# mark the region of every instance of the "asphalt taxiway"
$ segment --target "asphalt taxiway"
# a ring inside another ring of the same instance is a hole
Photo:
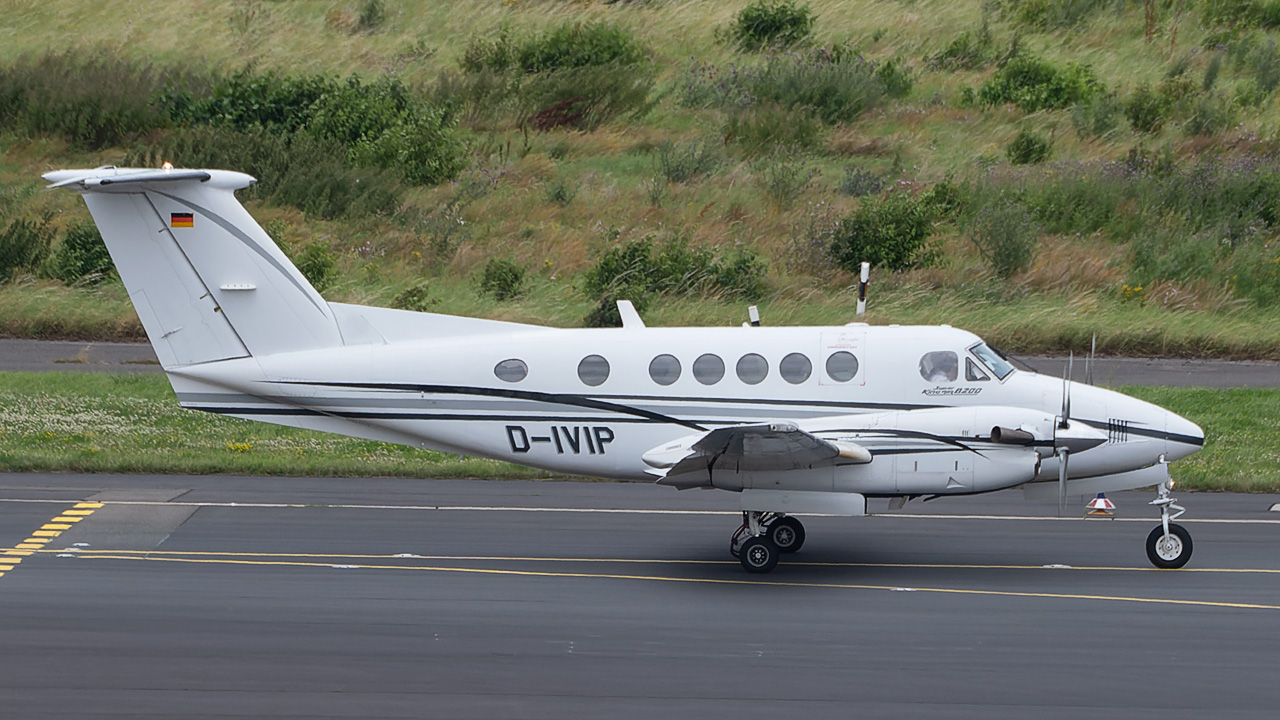
[[[1133,358],[1101,357],[1094,360],[1090,372],[1096,384],[1107,387],[1134,385],[1154,385],[1221,388],[1280,388],[1280,361],[1233,361],[1163,358]],[[0,369],[12,371],[143,372],[160,372],[161,368],[150,345],[146,343],[59,341],[0,338]],[[1086,363],[1084,358],[1026,356],[1014,358],[1019,366],[1060,378],[1069,369],[1075,380],[1086,380]]]
[[[1118,518],[1100,521],[1056,517],[1056,504],[1025,503],[1017,492],[908,505],[903,510],[861,519],[806,517],[809,542],[768,576],[748,576],[727,554],[727,539],[738,522],[731,494],[613,483],[0,474],[0,609],[0,717],[434,718],[873,717],[1075,718],[1274,717],[1280,702],[1280,515],[1268,510],[1280,497],[1220,494],[1183,496],[1196,548],[1186,570],[1158,572],[1148,566],[1141,544],[1156,518],[1143,493],[1117,493]]]

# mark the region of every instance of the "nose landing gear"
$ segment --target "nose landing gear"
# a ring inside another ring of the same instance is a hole
[[[1146,549],[1149,560],[1155,567],[1165,569],[1176,569],[1185,566],[1191,557],[1193,546],[1190,533],[1182,526],[1172,522],[1186,512],[1184,508],[1176,504],[1176,498],[1169,496],[1173,481],[1169,480],[1158,485],[1158,497],[1149,504],[1159,507],[1161,512],[1161,524],[1153,529],[1146,540]]]
[[[746,510],[743,514],[743,523],[731,538],[730,553],[741,562],[744,569],[750,573],[768,573],[776,567],[781,554],[793,553],[799,550],[805,539],[805,529],[797,518],[780,514]]]

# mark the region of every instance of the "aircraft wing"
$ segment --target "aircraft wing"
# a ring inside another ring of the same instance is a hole
[[[691,436],[656,448],[644,454],[643,458],[646,463],[664,473],[660,483],[688,487],[703,485],[708,470],[729,469],[739,472],[802,470],[834,465],[870,463],[872,458],[869,450],[857,444],[820,438],[790,423],[766,423],[719,428],[700,435]],[[682,475],[688,482],[680,481]]]

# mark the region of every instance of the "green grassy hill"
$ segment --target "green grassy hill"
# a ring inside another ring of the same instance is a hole
[[[1084,350],[1096,332],[1101,352],[1280,358],[1280,154],[1275,93],[1280,81],[1280,3],[1261,0],[1142,2],[1119,0],[866,0],[746,3],[505,1],[243,0],[235,2],[10,0],[0,28],[0,332],[31,336],[140,337],[124,291],[104,271],[78,197],[40,191],[39,173],[57,167],[131,163],[220,166],[252,172],[263,182],[245,196],[250,208],[331,299],[562,325],[608,322],[599,310],[619,295],[638,299],[650,324],[737,324],[754,301],[769,324],[844,323],[853,318],[852,270],[861,259],[874,260],[869,322],[951,322],[1013,351]]]

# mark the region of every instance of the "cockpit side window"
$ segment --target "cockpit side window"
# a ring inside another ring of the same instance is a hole
[[[966,367],[965,376],[966,380],[971,382],[980,381],[990,381],[990,376],[971,358],[966,358]]]
[[[921,377],[930,382],[953,382],[957,379],[958,371],[958,357],[956,353],[951,351],[934,351],[925,354],[920,361],[919,366]]]
[[[970,352],[975,356],[1002,381],[1014,370],[1014,366],[998,351],[982,342],[970,348]]]

